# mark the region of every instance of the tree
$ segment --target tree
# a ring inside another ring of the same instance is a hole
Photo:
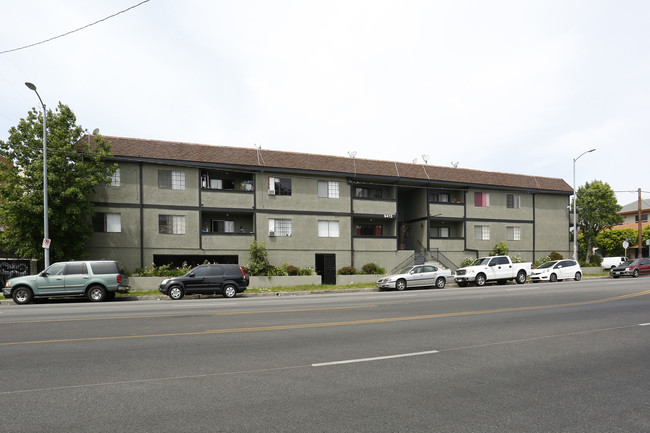
[[[269,255],[267,247],[265,243],[258,243],[255,239],[251,244],[249,248],[249,257],[250,261],[248,267],[250,274],[255,276],[260,275],[265,275],[269,266],[268,255]]]
[[[106,161],[110,155],[110,144],[98,135],[81,140],[86,131],[76,124],[76,117],[68,106],[59,103],[55,112],[48,110],[47,121],[48,224],[51,242],[50,249],[51,261],[86,258],[87,254],[87,241],[93,232],[92,219],[94,207],[90,199],[96,185],[109,182],[117,165],[108,165]],[[10,128],[7,142],[0,141],[0,220],[5,229],[0,235],[0,246],[18,256],[28,258],[42,258],[44,254],[42,246],[44,225],[43,196],[42,114],[32,108],[25,119],[21,119],[16,127]]]
[[[605,257],[616,256],[624,256],[624,251],[623,242],[627,239],[634,239],[628,243],[635,246],[638,241],[638,230],[630,228],[618,229],[604,230],[599,233],[596,238],[594,244]]]
[[[576,208],[578,220],[577,223],[578,228],[584,235],[587,247],[588,254],[592,251],[592,247],[598,233],[607,228],[608,229],[615,225],[623,222],[623,217],[618,213],[622,208],[618,203],[613,191],[608,184],[595,179],[592,183],[587,182],[584,186],[579,188],[576,195]]]

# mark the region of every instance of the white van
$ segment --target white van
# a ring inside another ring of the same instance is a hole
[[[610,270],[615,267],[619,266],[620,264],[629,259],[626,257],[604,257],[602,261],[601,265],[604,270]]]

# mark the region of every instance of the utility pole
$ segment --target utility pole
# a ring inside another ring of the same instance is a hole
[[[638,243],[637,258],[641,259],[643,255],[642,234],[642,202],[641,187],[638,190],[638,213],[637,217],[638,221]]]

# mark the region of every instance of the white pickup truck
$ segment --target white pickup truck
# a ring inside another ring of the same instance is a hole
[[[499,284],[505,284],[509,280],[514,280],[519,284],[525,283],[532,266],[532,262],[518,263],[514,263],[509,256],[491,256],[476,259],[470,266],[458,269],[455,274],[455,281],[459,286],[464,287],[472,283],[478,286],[483,286],[487,282],[495,281]]]

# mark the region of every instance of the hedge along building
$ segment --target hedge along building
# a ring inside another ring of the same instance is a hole
[[[529,261],[554,251],[570,256],[568,203],[573,189],[562,179],[435,166],[312,154],[114,137],[104,137],[112,143],[113,160],[119,167],[110,185],[98,186],[93,200],[95,204],[94,233],[87,247],[91,257],[118,259],[131,269],[152,265],[214,262],[247,264],[250,244],[255,240],[266,244],[271,264],[311,267],[331,279],[332,273],[344,266],[360,267],[367,263],[375,263],[389,270],[420,257],[426,260],[434,259],[453,269],[466,257],[487,254],[499,242],[506,242],[512,254]]]

